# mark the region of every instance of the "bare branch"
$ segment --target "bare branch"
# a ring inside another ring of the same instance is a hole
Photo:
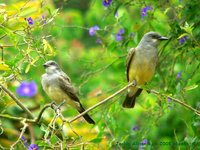
[[[7,114],[0,114],[0,118],[4,118],[17,121],[21,121],[26,120],[27,123],[33,123],[36,122],[32,119],[29,119],[21,117],[17,117],[11,116]]]
[[[24,119],[24,120],[20,122],[23,124],[23,128],[20,130],[22,130],[18,139],[15,143],[11,145],[10,149],[13,150],[14,150],[15,145],[19,143],[20,142],[22,137],[25,132],[25,131],[28,126],[27,122],[26,124],[26,119]]]
[[[33,115],[28,108],[26,108],[14,94],[6,88],[0,83],[0,88],[2,88],[2,90],[6,93],[15,101],[17,105],[23,109],[33,120],[34,118],[34,116]]]
[[[76,120],[88,112],[103,104],[113,98],[117,95],[121,93],[131,86],[136,86],[135,83],[136,82],[132,82],[130,83],[124,87],[113,94],[100,102],[91,107],[83,112],[76,116],[67,122],[69,122],[70,123]]]
[[[47,108],[51,107],[51,104],[46,104],[42,109],[39,114],[37,118],[36,118],[34,122],[38,123],[40,120],[42,116],[42,115]]]
[[[20,44],[12,45],[0,45],[1,48],[13,47],[18,46],[26,45],[28,43],[18,43]]]
[[[169,98],[175,102],[176,102],[191,110],[194,112],[195,112],[196,115],[200,116],[200,111],[185,103],[181,101],[180,100],[170,96],[164,94],[158,93],[160,92],[153,90],[151,90],[149,91],[155,95],[158,95],[163,96]]]

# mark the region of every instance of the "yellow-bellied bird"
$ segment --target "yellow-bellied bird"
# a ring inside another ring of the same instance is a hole
[[[126,64],[126,71],[127,79],[129,83],[134,81],[138,87],[139,86],[142,85],[146,83],[151,80],[151,79],[154,74],[158,59],[158,56],[157,47],[162,40],[166,40],[169,38],[164,37],[159,34],[155,32],[149,32],[144,35],[139,43],[136,48],[131,48],[128,53]],[[129,87],[127,95],[124,102],[123,103],[123,107],[128,108],[133,108],[135,104],[136,97],[138,97],[142,91],[143,90],[134,86],[130,86],[132,87]]]

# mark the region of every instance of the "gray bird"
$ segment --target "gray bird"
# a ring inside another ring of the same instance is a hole
[[[139,86],[142,85],[150,81],[153,75],[154,74],[158,59],[157,48],[161,40],[166,40],[169,38],[164,37],[159,34],[155,32],[149,32],[144,35],[136,48],[131,48],[128,53],[127,57],[126,66],[126,71],[127,79],[129,83],[134,81],[138,87]],[[129,108],[133,108],[135,104],[135,98],[139,96],[142,91],[143,90],[134,86],[132,86],[128,89],[128,93],[123,103],[123,107]]]
[[[69,77],[61,70],[58,64],[54,61],[50,60],[51,61],[48,61],[43,65],[46,71],[46,73],[42,75],[41,81],[43,89],[49,97],[57,102],[61,102],[61,101],[65,100],[67,104],[71,105],[74,108],[80,113],[84,112],[85,110],[81,104],[79,98],[76,96],[75,91],[71,83],[71,81]],[[95,124],[95,123],[90,116],[87,113],[83,115],[83,116],[86,121],[91,124]]]

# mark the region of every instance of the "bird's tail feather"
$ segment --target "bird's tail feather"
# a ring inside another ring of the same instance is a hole
[[[142,89],[138,89],[135,94],[131,96],[128,94],[127,94],[122,106],[125,108],[133,108],[135,104],[136,97],[138,97],[142,91]]]
[[[130,96],[127,94],[122,106],[125,108],[133,108],[135,104],[135,97],[136,99],[135,95],[131,96]]]
[[[87,113],[83,115],[84,119],[89,123],[91,124],[95,124],[94,120],[93,120]],[[81,113],[85,111],[85,110],[82,106],[81,104],[79,110],[78,108],[79,113]]]

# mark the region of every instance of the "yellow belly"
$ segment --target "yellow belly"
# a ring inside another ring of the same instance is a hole
[[[67,101],[65,102],[75,108],[80,107],[78,102],[77,102],[73,100],[63,91],[58,87],[48,87],[47,91],[46,89],[47,93],[47,94],[52,100],[57,102],[58,103],[62,102],[63,100]]]
[[[130,82],[134,80],[136,80],[137,85],[141,85],[146,83],[146,82],[150,81],[154,73],[155,69],[155,64],[151,63],[148,62],[150,61],[148,61],[144,59],[143,58],[142,62],[138,63],[134,61],[132,61],[132,62],[129,69],[129,80]]]

